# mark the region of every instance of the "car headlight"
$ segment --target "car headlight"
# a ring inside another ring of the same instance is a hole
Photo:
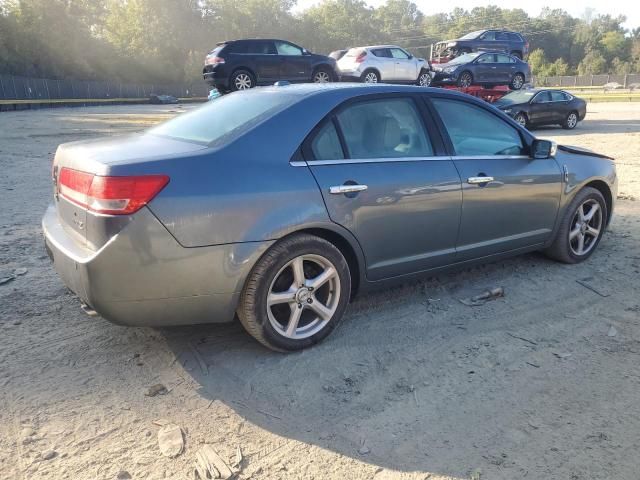
[[[447,74],[453,73],[456,69],[458,67],[445,67],[443,70],[444,73],[449,73]]]

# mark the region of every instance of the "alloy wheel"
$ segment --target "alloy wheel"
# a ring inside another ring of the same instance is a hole
[[[330,77],[328,73],[324,71],[318,71],[314,76],[314,80],[313,78],[314,83],[326,83],[331,81]]]
[[[234,84],[237,90],[243,90],[252,88],[252,82],[251,78],[248,74],[244,73],[240,73],[235,77]]]
[[[376,74],[373,72],[368,72],[364,79],[365,84],[366,83],[378,83],[378,79]]]
[[[514,76],[512,81],[512,85],[515,90],[518,90],[523,87],[524,81],[521,75],[518,74]]]
[[[524,114],[520,113],[515,117],[515,121],[519,124],[524,127],[526,127],[527,123],[527,120]]]
[[[466,73],[463,73],[460,79],[460,86],[464,87],[468,87],[471,86],[472,80],[471,74],[468,73],[468,72],[464,72]]]
[[[569,114],[567,118],[567,127],[570,129],[574,128],[577,124],[577,115],[573,112]]]
[[[267,314],[272,327],[281,335],[290,339],[302,339],[312,336],[324,328],[334,315],[338,307],[341,291],[340,279],[336,267],[325,257],[314,254],[298,256],[286,263],[275,276],[272,282],[267,295]]]
[[[422,86],[426,87],[430,86],[432,80],[430,74],[426,72],[424,72],[420,75],[419,80],[419,85]]]
[[[593,249],[597,242],[603,225],[603,213],[599,202],[593,199],[588,199],[580,205],[574,215],[569,232],[569,245],[571,250],[574,255],[581,256],[585,255]]]

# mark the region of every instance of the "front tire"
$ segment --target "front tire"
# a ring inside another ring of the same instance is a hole
[[[364,83],[371,83],[375,84],[380,82],[380,75],[375,70],[369,69],[362,73],[361,80]]]
[[[234,72],[230,78],[230,82],[229,89],[233,91],[245,90],[250,89],[256,86],[256,82],[253,75],[249,71],[240,69]]]
[[[526,114],[522,112],[519,112],[514,118],[514,119],[517,123],[526,128],[530,127],[529,126],[529,122]]]
[[[426,70],[422,70],[416,82],[418,86],[428,87],[430,86],[432,81],[432,77],[430,73]]]
[[[562,125],[563,128],[569,130],[573,129],[577,126],[578,122],[578,115],[574,110],[567,115]]]
[[[334,81],[334,76],[330,70],[324,67],[320,67],[313,72],[312,79],[312,83],[328,83]]]
[[[239,319],[247,332],[268,348],[279,351],[295,351],[310,347],[326,338],[340,322],[347,307],[351,292],[351,278],[348,265],[340,250],[324,239],[306,234],[296,234],[279,241],[264,254],[254,267],[243,289],[238,310]]]
[[[523,75],[519,73],[518,73],[513,76],[513,77],[508,87],[512,90],[520,90],[523,86],[525,82],[525,79]]]
[[[567,208],[556,235],[554,242],[544,253],[551,258],[565,263],[574,264],[584,261],[592,255],[601,239],[607,224],[608,213],[605,200],[600,192],[596,188],[586,187],[575,195],[575,197]]]
[[[473,76],[470,71],[465,71],[460,74],[460,76],[458,80],[458,86],[465,88],[470,87],[473,83]]]

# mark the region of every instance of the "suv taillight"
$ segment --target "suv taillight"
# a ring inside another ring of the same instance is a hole
[[[154,198],[169,182],[169,177],[165,175],[117,176],[99,176],[65,167],[59,171],[59,195],[85,209],[101,214],[116,215],[128,215],[136,212]]]
[[[208,56],[205,60],[205,64],[207,65],[224,64],[225,62],[224,58],[216,56],[212,57]]]
[[[355,62],[357,63],[363,63],[367,55],[367,51],[363,51],[356,57]]]

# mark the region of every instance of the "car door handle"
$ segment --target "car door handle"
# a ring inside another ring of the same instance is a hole
[[[337,194],[354,193],[364,191],[368,189],[368,185],[352,184],[353,185],[346,184],[348,185],[332,186],[329,189],[329,194]]]
[[[497,66],[493,66],[490,68],[495,69],[497,68]]]
[[[494,178],[489,176],[479,176],[475,177],[470,177],[467,179],[467,183],[470,184],[484,184],[490,182],[494,180]]]

